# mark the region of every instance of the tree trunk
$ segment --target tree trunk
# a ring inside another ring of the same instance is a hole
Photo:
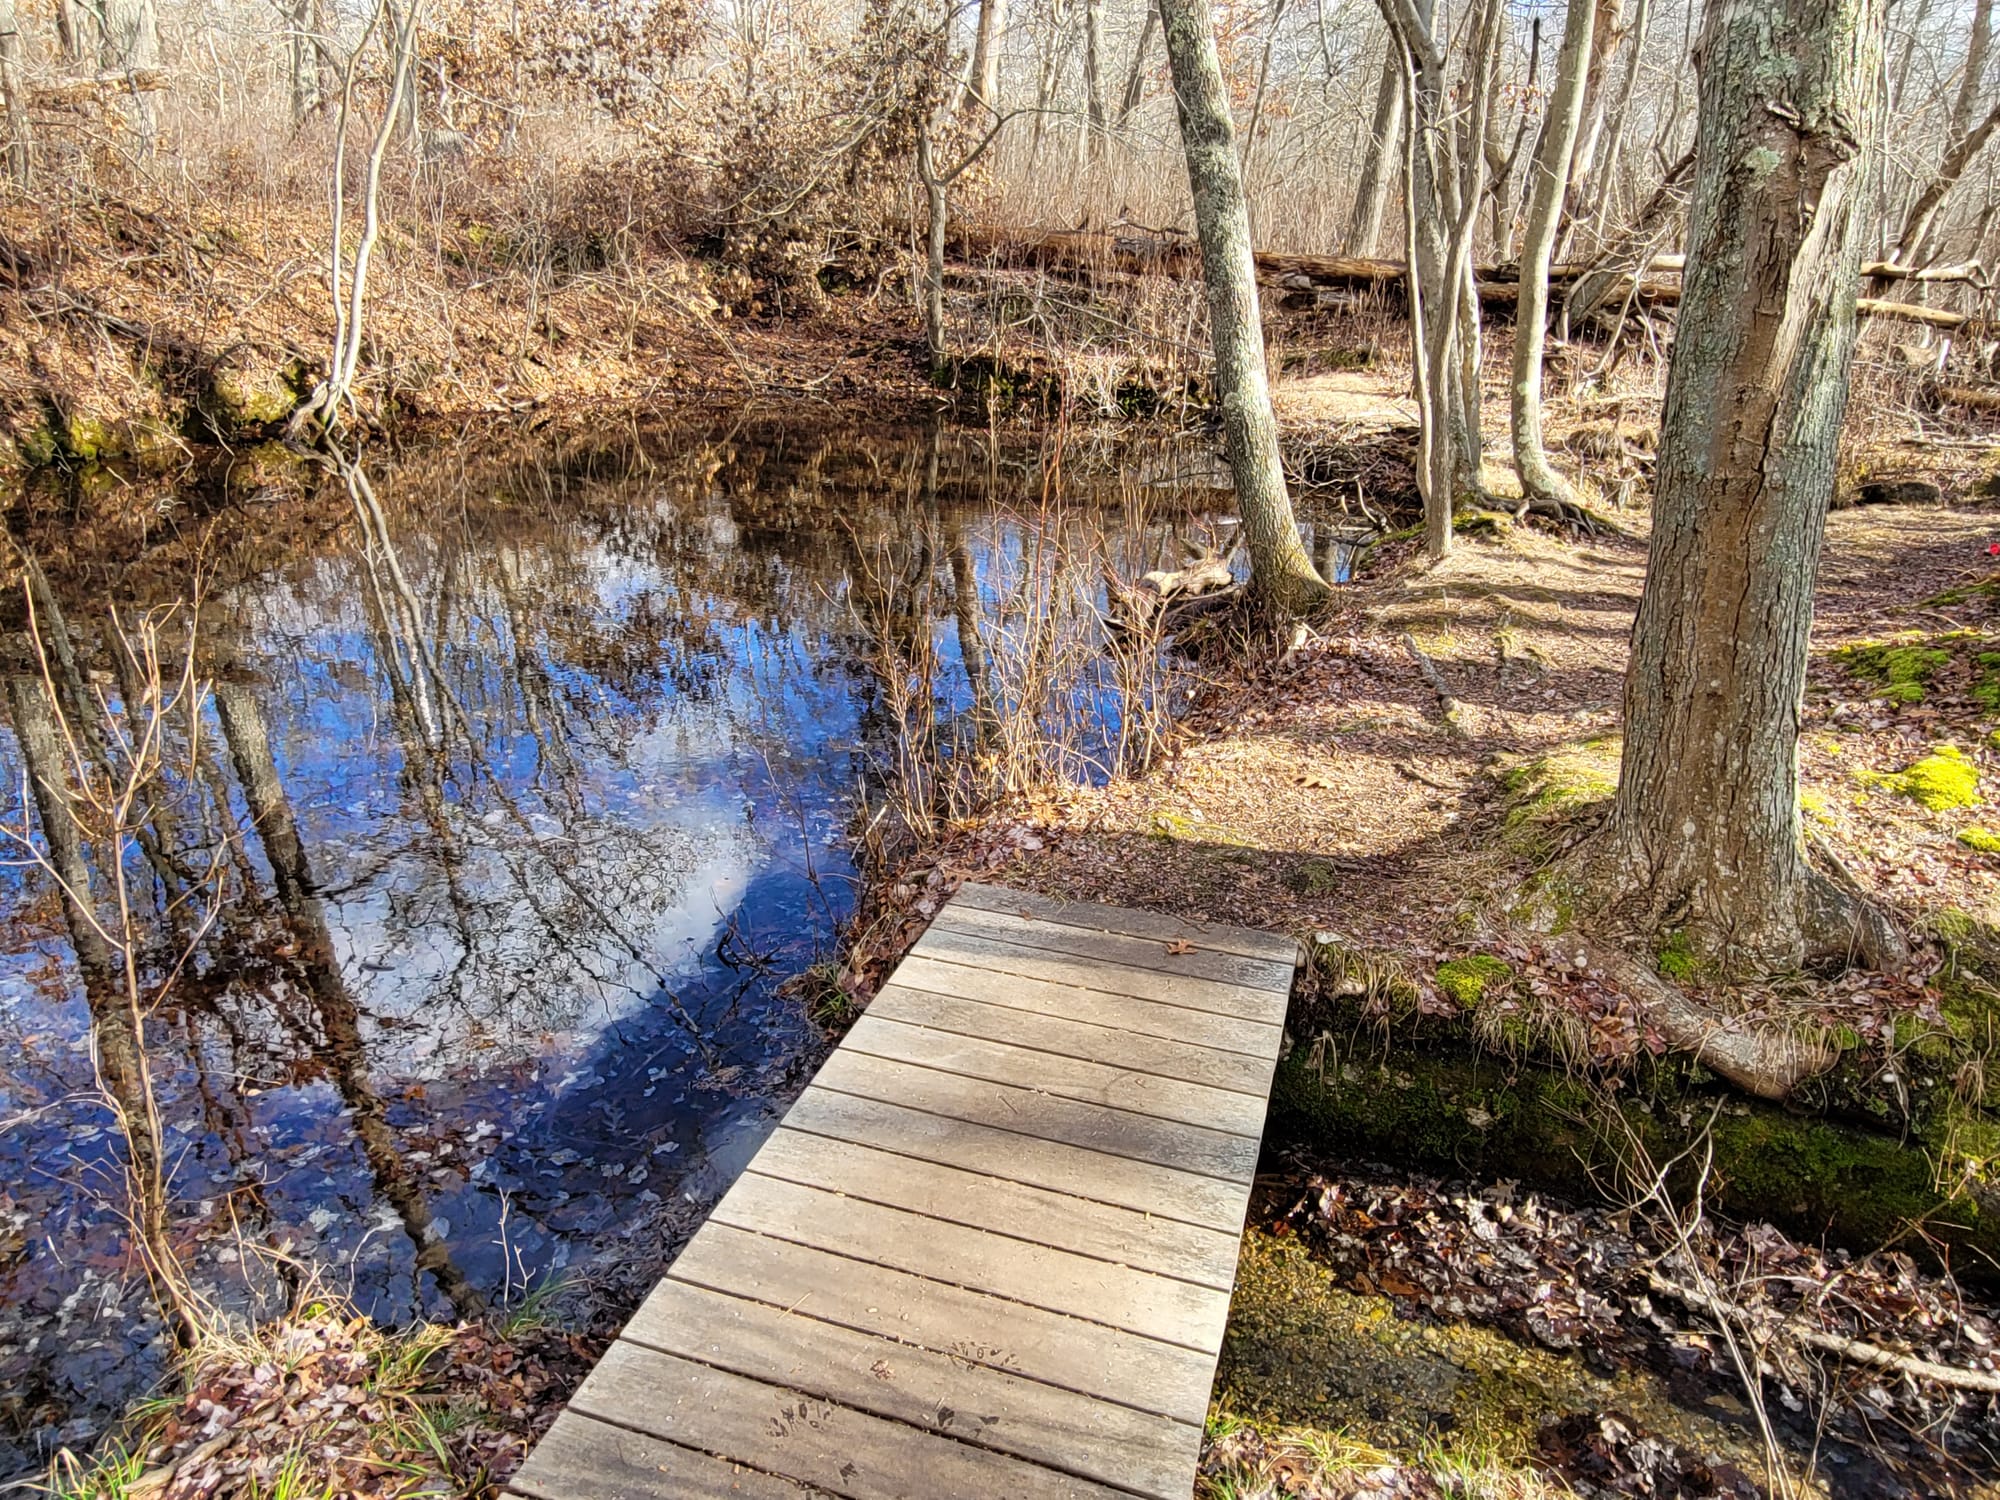
[[[293,0],[288,18],[287,41],[290,87],[291,120],[296,130],[318,105],[320,98],[320,55],[317,37],[319,31],[318,0]]]
[[[1722,973],[1793,968],[1814,957],[1861,955],[1893,966],[1901,948],[1884,920],[1806,865],[1798,800],[1796,749],[1813,601],[1856,328],[1855,290],[1864,215],[1865,152],[1878,126],[1883,0],[1711,0],[1700,45],[1698,145],[1684,292],[1667,384],[1647,581],[1633,630],[1620,784],[1593,871],[1616,916],[1651,934],[1678,927],[1693,953]]]
[[[942,363],[946,355],[943,298],[943,283],[948,205],[946,186],[936,167],[928,122],[919,124],[917,140],[917,170],[926,194],[929,219],[927,231],[925,277],[923,289],[926,343],[928,355],[934,369]]]
[[[1122,130],[1141,101],[1145,77],[1145,65],[1151,39],[1158,24],[1158,13],[1150,3],[1145,7],[1145,16],[1135,49],[1118,111],[1117,124]]]
[[[1006,24],[1006,0],[981,0],[971,70],[971,82],[967,101],[970,106],[990,111],[997,108],[998,71],[1000,56],[1000,40]]]
[[[1214,345],[1215,388],[1256,588],[1278,612],[1303,613],[1329,593],[1303,546],[1284,481],[1275,418],[1271,406],[1249,224],[1227,90],[1220,66],[1207,0],[1158,0],[1186,155]]]
[[[1583,95],[1583,111],[1579,137],[1572,156],[1572,178],[1579,178],[1593,157],[1608,112],[1612,105],[1609,88],[1609,68],[1625,32],[1620,23],[1623,17],[1623,0],[1596,0],[1597,11],[1592,28],[1592,43]]]
[[[160,67],[160,47],[156,0],[102,0],[99,66],[105,72],[133,74]],[[140,138],[142,154],[150,152],[158,132],[157,111],[150,91],[135,88],[129,91],[131,118]]]
[[[0,111],[4,111],[6,134],[5,171],[14,181],[25,186],[30,180],[32,135],[27,109],[24,73],[25,45],[17,19],[15,0],[0,0]]]
[[[1088,157],[1094,161],[1101,154],[1107,122],[1103,85],[1103,0],[1084,0],[1084,46],[1083,69],[1087,113]]]
[[[1549,296],[1549,269],[1569,177],[1571,159],[1581,125],[1584,83],[1591,51],[1596,0],[1569,0],[1564,34],[1548,111],[1530,170],[1533,180],[1520,260],[1520,281],[1511,386],[1511,431],[1516,467],[1524,495],[1532,502],[1562,513],[1576,502],[1571,487],[1549,464],[1542,433],[1542,385]]]
[[[1410,119],[1405,133],[1405,232],[1408,240],[1412,354],[1420,422],[1418,481],[1423,496],[1427,552],[1436,559],[1450,551],[1456,510],[1481,496],[1480,304],[1470,250],[1485,189],[1487,119],[1492,100],[1492,60],[1500,32],[1501,0],[1486,0],[1471,18],[1471,46],[1456,90],[1451,84],[1436,0],[1382,0],[1385,17],[1395,31],[1404,60]]]
[[[1402,132],[1405,101],[1405,67],[1401,46],[1392,34],[1386,47],[1369,139],[1343,249],[1346,254],[1365,257],[1379,255],[1384,218]]]

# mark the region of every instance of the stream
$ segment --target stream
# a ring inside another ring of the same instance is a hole
[[[195,1293],[225,1318],[268,1317],[301,1293],[340,1296],[383,1323],[473,1315],[575,1277],[612,1302],[632,1302],[753,1151],[829,1045],[784,981],[833,959],[862,874],[856,837],[882,822],[900,746],[926,739],[940,767],[963,762],[970,709],[1039,694],[1059,777],[1102,778],[1130,748],[1118,733],[1134,691],[1170,712],[1174,673],[1156,660],[1138,687],[1095,647],[1102,572],[1177,566],[1182,541],[1219,538],[1213,458],[1162,442],[1066,453],[963,429],[831,430],[729,414],[557,444],[510,432],[368,457],[375,513],[275,450],[239,456],[220,479],[133,499],[86,475],[35,492],[23,538],[43,561],[96,729],[116,762],[121,705],[146,697],[122,648],[152,611],[169,676],[192,645],[200,708],[172,715],[161,771],[126,839],[87,841],[100,922],[121,936],[104,851],[122,849],[168,1187],[167,1228]],[[165,1373],[170,1349],[127,1230],[123,1139],[93,1072],[92,1016],[120,1010],[103,976],[96,997],[56,883],[17,837],[49,849],[29,786],[24,714],[88,757],[92,735],[51,719],[20,592],[4,605],[12,723],[0,735],[8,843],[0,899],[0,1475],[85,1443]],[[1010,673],[1028,629],[1063,629],[1085,642],[1046,683]]]

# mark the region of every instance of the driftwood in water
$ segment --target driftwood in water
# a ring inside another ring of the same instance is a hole
[[[1190,615],[1205,612],[1217,602],[1239,591],[1226,558],[1212,551],[1201,554],[1181,569],[1152,571],[1131,584],[1106,571],[1104,577],[1112,623],[1121,629],[1166,631]]]

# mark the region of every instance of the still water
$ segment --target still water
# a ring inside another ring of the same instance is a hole
[[[146,500],[145,536],[117,492],[42,494],[17,528],[44,562],[85,697],[107,724],[142,690],[112,628],[181,600],[160,631],[204,685],[178,725],[124,857],[147,996],[190,955],[145,1022],[176,1248],[199,1295],[239,1317],[266,1314],[315,1285],[384,1320],[465,1315],[566,1277],[630,1300],[748,1156],[829,1044],[782,982],[833,955],[857,895],[856,831],[884,807],[899,736],[950,734],[979,696],[965,654],[985,673],[1065,567],[1087,632],[1104,564],[1126,575],[1177,562],[1181,542],[1212,534],[1213,461],[1167,447],[1067,453],[963,430],[825,431],[732,417],[543,446],[518,435],[369,458],[373,512],[335,481],[246,460],[225,483]],[[91,987],[55,881],[13,841],[0,895],[0,1476],[91,1434],[161,1373],[167,1346],[124,1222],[123,1143],[93,1072]],[[48,850],[27,781],[25,715],[48,717],[21,587],[4,605],[12,724],[0,731],[6,822]],[[1124,683],[1091,666],[1057,688],[1082,729],[1063,736],[1066,776],[1110,773]],[[101,919],[118,934],[100,843],[91,846]],[[88,518],[124,507],[124,530],[92,531]]]

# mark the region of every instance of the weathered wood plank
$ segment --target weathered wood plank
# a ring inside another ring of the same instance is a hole
[[[1030,1240],[1070,1252],[1229,1291],[1232,1287],[1239,1241],[1234,1236],[1111,1206],[786,1128],[774,1133],[757,1155],[753,1170],[769,1176],[971,1227]]]
[[[1098,1025],[1259,1059],[1275,1058],[1280,1046],[1281,1026],[1093,989],[939,959],[924,951],[912,951],[891,976],[897,986]]]
[[[1107,1500],[1131,1494],[785,1388],[620,1341],[614,1344],[571,1401],[572,1410],[692,1448],[729,1455],[758,1468],[796,1479],[852,1500],[934,1500],[947,1495],[1003,1497],[1007,1500]]]
[[[952,905],[1008,914],[1124,936],[1160,941],[1189,940],[1199,947],[1287,965],[1296,965],[1299,951],[1297,940],[1283,934],[1083,901],[1064,900],[979,882],[966,882],[955,895]]]
[[[1032,1089],[1012,1087],[879,1058],[842,1045],[823,1065],[814,1082],[819,1086],[1098,1151],[1192,1171],[1234,1183],[1248,1184],[1255,1171],[1259,1143],[1245,1137],[1061,1098]]]
[[[814,1086],[804,1091],[786,1118],[785,1127],[903,1154],[976,1173],[1137,1210],[1152,1216],[1222,1231],[1234,1243],[1241,1231],[1244,1189],[1211,1177],[963,1120]]]
[[[1184,1500],[1199,1451],[1199,1427],[1115,1405],[941,1354],[816,1320],[805,1312],[783,1310],[670,1279],[660,1284],[628,1325],[623,1337],[643,1346],[815,1396],[1163,1500]]]
[[[933,922],[911,951],[944,961],[1076,987],[1097,990],[1254,1021],[1269,1026],[1282,1026],[1287,1006],[1287,996],[1194,975],[1131,967],[1115,960],[1058,952],[1022,942],[1005,940]]]
[[[972,886],[950,902],[686,1248],[512,1485],[521,1500],[647,1500],[651,1497],[898,1500],[965,1495],[1017,1500],[1183,1500],[1191,1486],[1298,949],[1284,936]]]
[[[713,1220],[937,1279],[1198,1350],[1218,1350],[1230,1298],[1226,1292],[764,1176],[753,1165],[713,1210]]]
[[[1191,1125],[1202,1125],[1252,1139],[1261,1136],[1267,1102],[1262,1098],[1142,1072],[1094,1063],[887,1019],[868,1012],[851,1027],[842,1047],[874,1056],[911,1063],[990,1082],[1038,1089],[1051,1095],[1115,1108]]]
[[[811,1493],[794,1482],[597,1420],[573,1409],[561,1415],[508,1485],[508,1492],[532,1500],[576,1500],[585,1496],[617,1497],[621,1500],[810,1500]]]
[[[1288,996],[1297,969],[1294,962],[1252,958],[1190,944],[1191,951],[1175,952],[1185,940],[1157,940],[1075,928],[1016,915],[947,904],[932,922],[955,930],[1134,968],[1209,979],[1221,983]]]
[[[801,1244],[711,1222],[683,1251],[669,1273],[671,1277],[923,1348],[1197,1426],[1204,1418],[1215,1364],[1214,1354],[1162,1342]]]
[[[1267,1097],[1275,1059],[1250,1057],[1110,1028],[1074,1019],[1058,1018],[907,988],[900,978],[883,988],[868,1005],[868,1015],[1070,1058],[1208,1086],[1249,1096],[1262,1103]]]

